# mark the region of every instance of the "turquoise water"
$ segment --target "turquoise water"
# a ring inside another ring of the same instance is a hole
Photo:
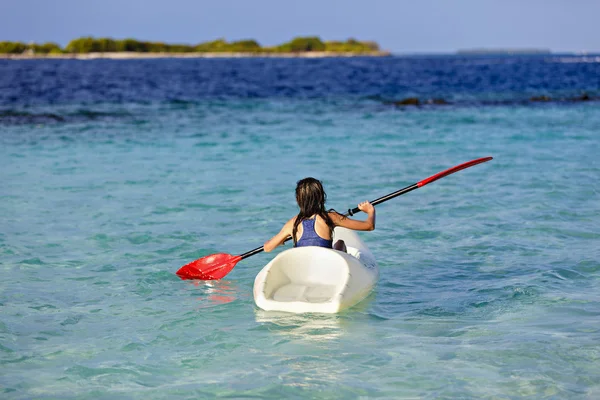
[[[0,388],[3,398],[380,398],[591,399],[600,397],[600,197],[598,192],[600,107],[598,102],[532,105],[448,106],[398,109],[370,101],[341,96],[328,98],[287,97],[202,99],[197,101],[100,103],[82,106],[67,103],[24,106],[31,114],[78,116],[64,121],[33,121],[1,124],[0,230]],[[377,230],[360,234],[379,262],[381,276],[374,293],[356,307],[337,315],[294,315],[261,311],[253,304],[253,278],[274,255],[262,253],[240,262],[224,280],[209,282],[182,281],[173,273],[183,264],[216,251],[239,254],[263,244],[297,211],[293,192],[297,179],[312,175],[324,181],[330,207],[343,210],[411,184],[457,164],[488,155],[495,160],[458,173],[377,207]]]

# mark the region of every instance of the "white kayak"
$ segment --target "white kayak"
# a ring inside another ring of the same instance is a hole
[[[263,268],[255,279],[253,292],[256,305],[265,311],[281,311],[297,313],[335,313],[353,306],[365,298],[374,287],[378,279],[379,272],[377,264],[372,254],[354,231],[339,227],[335,227],[333,241],[344,240],[347,247],[347,253],[315,246],[293,248],[282,252]]]

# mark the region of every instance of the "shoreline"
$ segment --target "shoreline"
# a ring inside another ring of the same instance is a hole
[[[153,53],[131,52],[78,53],[66,54],[0,54],[0,59],[22,60],[39,59],[72,59],[83,60],[106,59],[149,59],[172,58],[322,58],[345,57],[349,58],[354,57],[386,57],[391,56],[391,52],[383,51],[361,52],[326,52],[313,51],[309,52],[281,53],[250,53],[220,52],[186,53]]]

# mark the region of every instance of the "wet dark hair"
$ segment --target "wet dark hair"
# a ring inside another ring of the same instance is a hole
[[[325,204],[327,196],[320,181],[314,178],[308,177],[297,182],[296,191],[296,200],[300,210],[294,223],[292,235],[295,247],[297,243],[296,236],[298,226],[302,221],[307,219],[314,215],[319,215],[326,223],[330,230],[332,236],[335,225],[325,209]]]

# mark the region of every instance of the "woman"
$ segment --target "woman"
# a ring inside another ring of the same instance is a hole
[[[297,216],[290,219],[283,227],[280,232],[264,244],[264,251],[269,252],[282,244],[287,238],[292,237],[294,241],[294,247],[315,246],[335,249],[341,251],[346,251],[345,243],[340,239],[333,245],[332,237],[333,229],[337,226],[360,231],[371,231],[375,229],[376,212],[373,206],[367,201],[358,204],[358,208],[367,214],[367,219],[363,221],[355,220],[342,215],[334,210],[325,211],[326,194],[320,181],[310,177],[297,181],[296,194],[296,200],[300,210]]]

